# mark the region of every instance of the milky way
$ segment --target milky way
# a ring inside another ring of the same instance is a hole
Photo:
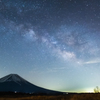
[[[80,92],[87,92],[87,91],[91,92],[96,86],[100,86],[100,77],[99,79],[100,71],[100,15],[100,1],[98,0],[41,0],[10,0],[4,1],[6,0],[0,0],[0,75],[1,77],[11,73],[16,73],[22,76],[30,82],[39,86],[55,90],[63,91]]]

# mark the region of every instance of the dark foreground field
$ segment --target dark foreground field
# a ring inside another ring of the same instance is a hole
[[[73,94],[59,95],[35,95],[21,94],[0,94],[0,100],[100,100],[100,94],[98,93],[99,94],[89,93],[86,93],[82,94]]]

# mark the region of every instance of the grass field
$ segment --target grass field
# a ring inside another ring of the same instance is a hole
[[[100,100],[100,94],[98,93],[99,94],[89,93],[85,93],[83,94],[74,94],[60,95],[55,95],[49,96],[51,95],[35,95],[37,96],[29,95],[6,95],[8,94],[4,95],[0,95],[0,100]]]

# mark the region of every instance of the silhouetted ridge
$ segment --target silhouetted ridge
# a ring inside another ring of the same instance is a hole
[[[42,88],[33,84],[32,84],[18,75],[16,74],[10,74],[6,76],[1,78],[0,81],[0,91],[3,92],[10,92],[8,91],[12,92],[16,92],[15,91],[17,92],[30,93],[42,93],[51,94],[62,93],[60,92],[54,91]]]

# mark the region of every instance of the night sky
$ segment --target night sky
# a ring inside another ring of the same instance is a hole
[[[19,75],[32,83],[41,87],[54,90],[70,92],[91,92],[96,86],[100,86],[100,0],[0,0],[0,78],[11,73],[15,73]]]

